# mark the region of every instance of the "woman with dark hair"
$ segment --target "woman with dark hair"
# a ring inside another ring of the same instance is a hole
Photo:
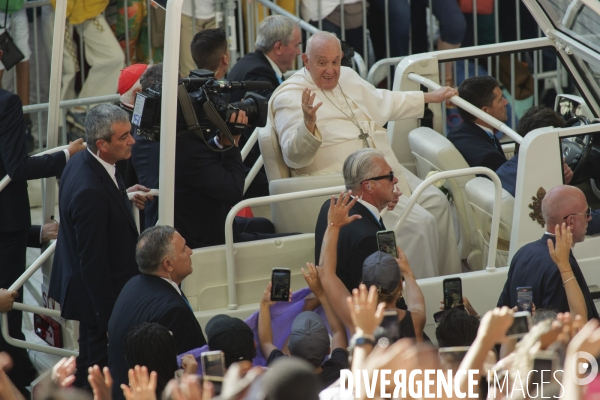
[[[177,361],[177,353],[175,343],[172,335],[166,328],[156,323],[143,323],[129,330],[124,340],[124,355],[128,368],[132,369],[136,366],[143,366],[147,367],[148,371],[155,371],[158,376],[156,390],[156,395],[159,399],[168,382],[175,376],[175,372],[178,368]]]
[[[411,268],[402,250],[398,246],[397,251],[398,255],[396,259],[386,253],[378,251],[366,258],[363,264],[362,281],[368,288],[373,285],[377,286],[378,302],[385,303],[385,310],[396,310],[398,314],[400,337],[414,337],[420,342],[423,337],[423,331],[426,320],[423,294],[417,284]],[[319,276],[326,295],[333,308],[346,327],[354,334],[354,326],[345,300],[351,294],[336,274],[337,256],[337,245],[340,229],[361,216],[356,215],[348,216],[348,212],[357,201],[358,197],[351,199],[351,191],[345,194],[342,193],[336,203],[332,196],[328,217],[328,224],[323,240],[319,270]],[[408,307],[407,311],[396,308],[396,302],[401,296],[405,298]],[[404,288],[401,282],[404,277]]]

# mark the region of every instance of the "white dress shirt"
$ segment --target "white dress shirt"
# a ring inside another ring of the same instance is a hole
[[[87,151],[89,151],[100,163],[106,170],[110,177],[111,177],[117,188],[119,187],[115,175],[116,169],[115,165],[112,165],[102,160],[98,155],[94,154],[88,147]]]

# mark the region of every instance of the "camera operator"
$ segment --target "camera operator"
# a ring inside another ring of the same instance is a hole
[[[237,147],[241,132],[247,128],[248,118],[243,110],[231,114],[227,121],[233,142],[225,135],[215,130],[216,135],[209,139],[203,138],[196,132],[186,130],[188,125],[180,113],[178,120],[175,173],[175,227],[186,240],[190,248],[196,248],[224,244],[225,240],[224,227],[227,214],[232,206],[242,200],[245,178],[240,149]],[[273,223],[264,218],[246,218],[236,217],[234,227],[234,241],[239,242],[282,236],[274,233]],[[162,64],[157,64],[146,71],[141,79],[144,92],[148,88],[161,83],[162,77]],[[142,164],[155,169],[158,183],[158,172],[159,154],[157,149],[154,156],[148,151]],[[153,142],[150,146],[159,148],[158,142]],[[138,162],[134,158],[134,165],[138,172]],[[141,143],[136,136],[136,148]],[[141,183],[143,174],[138,173]]]

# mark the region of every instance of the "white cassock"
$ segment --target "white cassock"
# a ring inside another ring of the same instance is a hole
[[[269,118],[278,135],[285,163],[291,168],[293,176],[301,176],[341,172],[345,159],[353,152],[365,147],[364,141],[359,138],[360,130],[352,120],[356,119],[363,132],[368,133],[368,145],[383,152],[386,160],[398,178],[398,186],[403,193],[395,210],[385,213],[384,222],[388,230],[393,227],[408,202],[408,197],[422,181],[399,163],[389,144],[387,130],[382,126],[391,120],[422,118],[424,111],[424,92],[405,92],[376,89],[350,68],[342,67],[338,87],[331,91],[323,91],[317,88],[307,70],[303,68],[281,84],[269,99]],[[417,278],[423,278],[462,272],[454,227],[449,204],[444,194],[436,188],[428,187],[421,195],[404,224],[396,232],[397,243],[404,250]],[[307,87],[317,95],[313,104],[324,103],[317,111],[317,128],[314,136],[309,132],[304,123],[302,108],[302,90]]]

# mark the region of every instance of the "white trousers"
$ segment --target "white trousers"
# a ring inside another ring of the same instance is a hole
[[[404,224],[395,231],[397,243],[404,251],[417,279],[460,273],[462,272],[454,226],[449,204],[444,194],[435,187],[430,186],[420,196]],[[392,230],[409,200],[408,196],[402,195],[395,209],[387,212],[383,218],[386,229]],[[410,188],[413,192],[422,181],[408,170],[402,167],[405,176]]]
[[[61,100],[72,99],[76,97],[85,98],[113,94],[117,93],[118,81],[121,70],[124,66],[125,55],[113,32],[102,14],[76,26],[81,39],[83,39],[85,61],[91,66],[78,96],[75,95],[74,85],[77,72],[76,61],[72,56],[79,51],[72,40],[73,34],[73,25],[67,25],[67,31],[65,37],[65,46],[63,54],[63,59],[61,93]],[[44,41],[50,57],[51,53],[54,21],[54,11],[49,7],[43,7],[44,35]]]

